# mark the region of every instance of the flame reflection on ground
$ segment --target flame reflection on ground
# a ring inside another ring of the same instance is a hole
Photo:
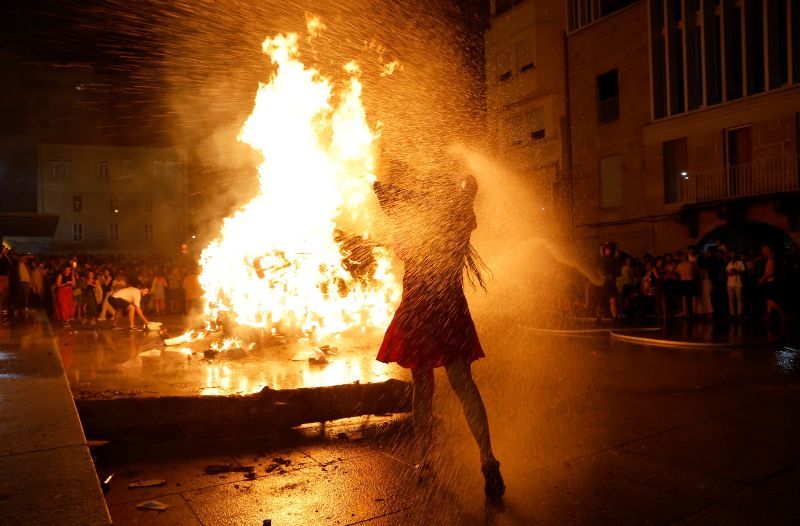
[[[289,389],[328,386],[357,382],[366,383],[384,381],[391,378],[408,379],[407,372],[395,365],[386,365],[375,360],[375,354],[380,342],[380,334],[336,339],[336,347],[329,349],[326,364],[312,364],[303,356],[316,354],[318,350],[311,342],[279,345],[260,343],[250,350],[234,349],[205,357],[211,342],[207,341],[165,347],[155,333],[131,333],[88,329],[59,332],[57,338],[67,375],[74,392],[80,396],[116,397],[121,396],[173,396],[204,395],[208,396],[241,395],[256,393],[267,387],[271,389]]]

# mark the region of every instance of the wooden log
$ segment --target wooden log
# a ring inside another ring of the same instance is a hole
[[[86,435],[91,438],[123,440],[170,438],[193,435],[228,433],[247,433],[258,434],[284,430],[305,423],[322,422],[365,415],[394,413],[411,411],[411,383],[391,379],[381,383],[353,384],[324,387],[278,390],[266,388],[259,393],[241,396],[133,397],[106,399],[76,399],[76,404]]]

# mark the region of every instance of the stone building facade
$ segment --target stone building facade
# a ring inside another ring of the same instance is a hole
[[[181,148],[164,148],[55,144],[41,144],[38,151],[38,213],[59,215],[59,221],[53,241],[53,250],[70,252],[99,251],[132,253],[137,252],[176,252],[187,236],[186,181],[186,152]]]
[[[564,10],[546,2],[509,0],[492,3],[494,15],[491,27],[485,34],[486,91],[489,120],[487,127],[496,153],[505,161],[529,177],[541,199],[540,206],[550,212],[558,210],[558,201],[564,197],[566,172],[564,148],[566,143],[566,109],[563,42]]]
[[[565,202],[572,221],[571,238],[588,250],[605,240],[616,240],[630,253],[673,251],[694,243],[712,243],[720,239],[737,244],[753,244],[766,234],[772,243],[800,241],[800,181],[798,177],[800,90],[799,5],[783,0],[744,2],[733,0],[569,0],[560,34],[566,51],[563,66],[541,74],[569,79],[565,89],[568,145],[563,148],[570,198]],[[497,17],[492,29],[507,26],[506,18],[530,17],[525,4],[566,8],[561,1],[519,2]],[[487,37],[487,71],[491,48]],[[492,110],[493,91],[486,89]]]

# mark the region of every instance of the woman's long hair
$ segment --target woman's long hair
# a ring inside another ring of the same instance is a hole
[[[491,270],[478,253],[474,246],[470,243],[464,257],[464,267],[466,271],[467,280],[474,289],[477,288],[476,283],[486,292],[486,280],[484,279],[483,272],[487,273],[490,278],[491,276]]]

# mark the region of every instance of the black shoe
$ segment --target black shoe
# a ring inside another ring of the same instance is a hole
[[[505,492],[505,486],[499,467],[500,463],[495,458],[489,458],[482,463],[481,470],[485,479],[485,493],[487,497],[502,497]]]

